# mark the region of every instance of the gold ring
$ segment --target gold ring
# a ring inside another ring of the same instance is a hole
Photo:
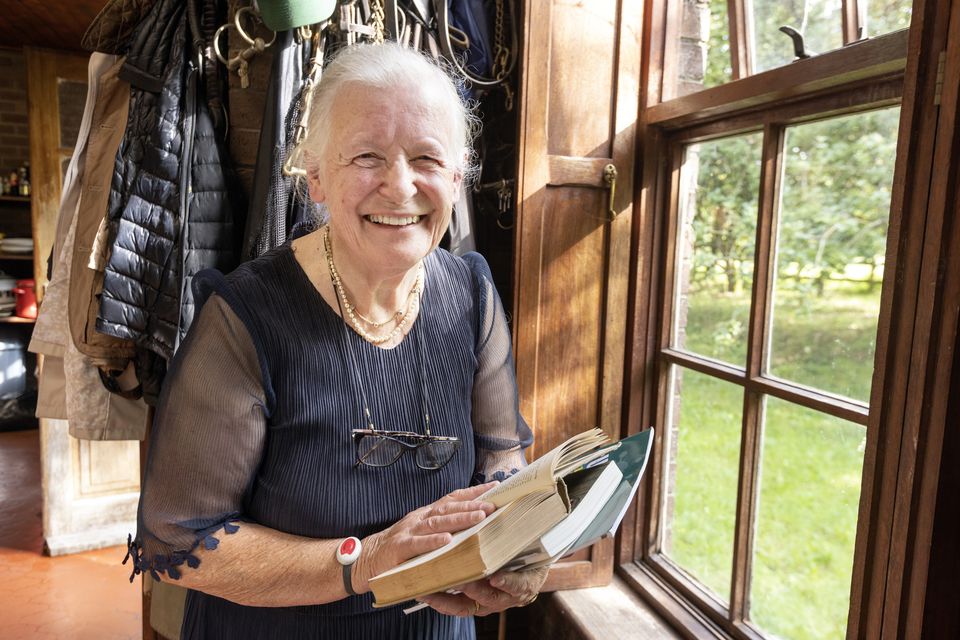
[[[479,602],[478,601],[474,601],[474,610],[473,615],[475,616],[479,613],[481,606]]]
[[[530,605],[534,603],[537,599],[539,595],[539,593],[535,593],[532,598],[525,602],[522,606],[525,607]]]

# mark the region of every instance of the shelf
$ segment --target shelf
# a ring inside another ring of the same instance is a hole
[[[0,260],[26,260],[33,261],[33,253],[7,253],[0,251]]]
[[[34,324],[37,320],[30,318],[24,318],[17,316],[6,316],[4,317],[0,317],[0,323],[21,324]]]
[[[0,202],[14,203],[30,205],[31,199],[29,196],[22,196],[0,195]]]

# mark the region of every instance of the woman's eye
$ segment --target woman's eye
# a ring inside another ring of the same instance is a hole
[[[426,167],[436,167],[442,165],[442,161],[438,158],[431,156],[424,155],[414,158],[414,163]]]
[[[382,158],[374,153],[365,153],[354,157],[352,161],[360,167],[373,168],[382,165]]]

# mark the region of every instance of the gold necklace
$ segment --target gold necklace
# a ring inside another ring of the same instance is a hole
[[[360,320],[373,329],[376,330],[380,329],[392,322],[397,322],[402,317],[403,309],[398,310],[392,314],[389,318],[381,322],[378,322],[371,320],[361,313],[359,311],[356,307],[350,304],[351,310]],[[405,308],[409,306],[409,297],[408,300],[405,304]]]
[[[398,318],[395,314],[397,325],[389,333],[379,336],[373,335],[363,327],[355,312],[355,306],[349,301],[339,273],[334,263],[329,233],[329,226],[325,226],[323,238],[324,250],[330,276],[335,288],[335,293],[343,304],[345,312],[354,328],[361,337],[368,342],[375,345],[383,344],[401,335],[414,309],[419,308],[419,299],[423,289],[425,274],[423,262],[419,262],[416,282],[408,296],[406,308]],[[390,319],[380,325],[387,324]]]

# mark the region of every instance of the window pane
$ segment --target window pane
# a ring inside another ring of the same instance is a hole
[[[746,135],[694,144],[687,147],[681,172],[678,255],[673,346],[744,367],[745,365],[757,216],[762,133]]]
[[[860,0],[862,16],[861,20],[864,26],[864,34],[871,37],[910,27],[912,8],[912,0]]]
[[[728,600],[731,579],[743,395],[742,388],[699,373],[674,367],[670,396],[672,405],[669,420],[669,451],[662,538],[663,551],[688,573],[724,600]]]
[[[751,592],[751,618],[762,628],[782,638],[819,640],[845,637],[866,430],[860,426],[773,398],[767,398],[763,443],[758,514],[755,538]]]
[[[676,95],[681,96],[731,81],[732,75],[729,30],[727,12],[727,0],[683,0],[683,16],[679,41],[679,59]]]
[[[863,401],[868,401],[873,370],[877,323],[899,115],[898,107],[790,127],[786,133],[777,248],[777,264],[768,371],[778,377]]]
[[[842,47],[842,25],[841,0],[753,0],[753,40],[755,44],[754,73],[786,65],[794,60],[794,51],[791,38],[779,30],[781,26],[789,26],[803,35],[807,53],[821,53]]]

